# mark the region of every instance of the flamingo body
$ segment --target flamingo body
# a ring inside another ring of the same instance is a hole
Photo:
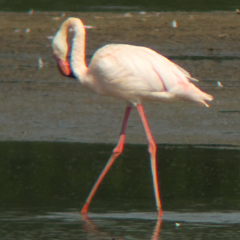
[[[209,95],[204,93],[194,86],[189,80],[191,77],[187,72],[163,56],[148,48],[122,44],[110,44],[112,45],[107,45],[97,51],[90,63],[86,76],[86,85],[98,93],[122,99],[132,103],[135,105],[142,102],[144,100],[149,100],[164,101],[179,97],[206,104],[205,103],[204,99],[212,99]]]
[[[160,216],[162,214],[160,198],[157,175],[156,160],[156,145],[154,141],[150,130],[141,104],[145,100],[168,101],[180,98],[200,103],[208,107],[206,100],[210,101],[213,99],[211,95],[203,92],[189,81],[194,80],[187,71],[151,49],[144,47],[122,44],[109,44],[96,51],[88,67],[85,62],[85,29],[81,20],[76,18],[68,18],[62,25],[53,40],[52,46],[57,65],[61,73],[66,76],[75,77],[85,86],[89,88],[98,94],[110,96],[127,101],[128,105],[126,111],[121,131],[120,139],[107,164],[93,188],[81,212],[86,213],[91,200],[98,186],[116,158],[122,152],[125,138],[125,133],[127,122],[130,112],[132,106],[136,106],[144,126],[149,144],[149,148],[152,170],[153,179],[156,203]],[[70,64],[67,59],[68,48],[67,39],[68,31],[71,26],[74,32]]]

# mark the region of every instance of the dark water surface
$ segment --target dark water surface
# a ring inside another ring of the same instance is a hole
[[[240,7],[240,4],[238,0],[227,0],[229,1],[221,0],[216,1],[214,0],[180,0],[170,1],[162,0],[164,1],[154,0],[146,0],[142,1],[134,0],[129,1],[125,0],[114,1],[106,0],[102,0],[98,1],[94,0],[50,0],[52,1],[44,0],[40,1],[18,0],[6,1],[8,0],[2,0],[0,3],[1,11],[28,11],[29,9],[33,9],[39,11],[139,11],[143,10],[158,11],[198,11],[227,10],[234,10]]]
[[[115,163],[100,187],[90,207],[88,218],[80,216],[79,212],[92,186],[106,162],[114,145],[108,144],[97,144],[42,142],[0,142],[0,184],[1,188],[0,209],[0,239],[240,239],[240,151],[232,146],[176,145],[158,145],[158,159],[159,177],[164,214],[162,222],[157,220],[152,185],[149,159],[146,145],[127,145],[124,152]]]

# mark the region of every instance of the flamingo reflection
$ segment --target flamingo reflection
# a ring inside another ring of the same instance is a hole
[[[86,233],[90,233],[88,234],[94,238],[92,239],[98,240],[103,239],[120,240],[124,240],[124,238],[111,235],[113,234],[111,233],[109,233],[98,228],[96,221],[95,222],[92,218],[91,220],[87,214],[83,214],[82,217],[83,222],[84,220],[84,230]],[[160,234],[162,221],[161,217],[158,217],[156,224],[153,230],[153,232],[150,238],[150,240],[159,240],[160,238]]]

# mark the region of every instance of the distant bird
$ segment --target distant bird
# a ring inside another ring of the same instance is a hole
[[[43,60],[41,59],[43,58],[39,58],[38,61],[38,66],[40,69],[43,68],[44,64]]]
[[[52,44],[54,56],[61,74],[65,76],[77,78],[83,86],[87,87],[97,93],[103,95],[110,96],[127,101],[127,105],[123,122],[119,141],[106,165],[92,189],[80,213],[87,213],[91,201],[99,185],[117,157],[122,153],[125,139],[125,131],[132,106],[137,108],[145,130],[149,145],[149,149],[156,204],[159,216],[162,216],[162,209],[159,190],[156,157],[156,146],[145,116],[142,104],[143,100],[149,100],[164,101],[178,99],[184,99],[200,103],[208,107],[206,100],[210,101],[214,98],[208,94],[203,92],[188,80],[194,80],[187,71],[151,49],[145,47],[135,46],[124,44],[109,44],[99,49],[94,55],[88,67],[86,66],[85,57],[85,30],[84,25],[80,19],[74,18],[68,18],[62,25],[53,40]],[[69,28],[72,28],[74,33],[71,54],[70,64],[67,59],[68,48],[67,37]]]
[[[32,10],[34,9],[30,9],[28,12],[28,14],[32,15],[34,11]]]
[[[172,26],[173,28],[177,28],[177,21],[175,20],[172,21]]]
[[[218,88],[219,87],[223,87],[223,85],[219,80],[217,83]]]

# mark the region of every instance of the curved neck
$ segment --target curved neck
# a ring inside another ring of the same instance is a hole
[[[72,28],[74,33],[73,39],[72,39],[71,60],[70,66],[72,70],[74,75],[82,82],[84,79],[87,69],[86,63],[85,60],[85,29],[83,24],[80,19],[74,18],[70,18],[66,20],[62,26],[60,31],[67,36],[69,29]]]

